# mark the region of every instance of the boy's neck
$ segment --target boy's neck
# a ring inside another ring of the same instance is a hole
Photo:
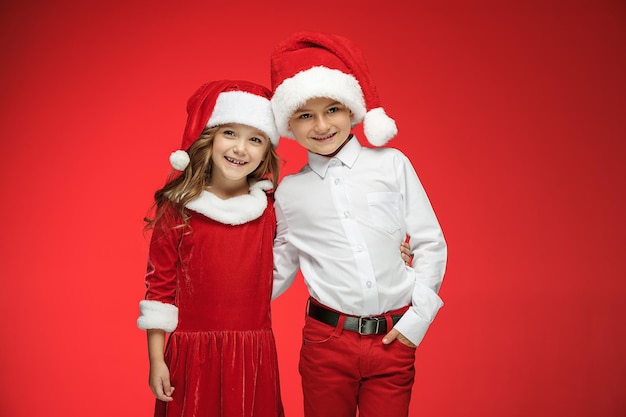
[[[319,155],[328,158],[332,158],[336,156],[343,148],[353,137],[353,135],[354,134],[350,133],[343,143],[336,149],[333,153],[325,155]]]

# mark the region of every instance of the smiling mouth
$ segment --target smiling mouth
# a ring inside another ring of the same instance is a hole
[[[241,166],[246,164],[247,162],[242,161],[238,160],[225,156],[224,158],[229,162],[236,165],[241,165]]]
[[[324,141],[326,141],[333,138],[336,134],[337,133],[331,133],[333,134],[326,135],[322,137],[312,137],[313,140],[321,142]]]

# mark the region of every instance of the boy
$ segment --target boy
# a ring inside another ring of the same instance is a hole
[[[372,149],[361,146],[350,128],[364,120],[364,133],[371,145],[382,146],[397,133],[395,122],[384,113],[360,51],[352,42],[339,36],[312,32],[295,33],[276,47],[272,55],[272,105],[280,135],[292,138],[308,150],[308,163],[299,173],[285,177],[276,192],[277,235],[274,248],[274,298],[288,289],[300,267],[309,293],[299,368],[303,386],[305,417],[354,417],[358,408],[361,417],[407,416],[414,376],[415,349],[443,303],[437,294],[444,274],[447,254],[444,238],[428,199],[408,159],[398,149]],[[406,267],[396,249],[408,233],[414,267]]]

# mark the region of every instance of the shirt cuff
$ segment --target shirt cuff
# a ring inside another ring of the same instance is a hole
[[[403,316],[394,327],[397,330],[417,346],[421,343],[430,325],[434,319],[438,311],[443,305],[443,303],[436,293],[432,292],[429,302],[418,306],[412,306],[407,310]]]

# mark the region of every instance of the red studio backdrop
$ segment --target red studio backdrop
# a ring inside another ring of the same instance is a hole
[[[0,415],[15,417],[50,416],[150,416],[154,401],[147,385],[148,366],[144,333],[136,328],[139,301],[143,296],[147,246],[142,220],[168,171],[168,155],[180,145],[187,97],[203,82],[219,78],[245,78],[269,85],[269,55],[274,44],[296,30],[318,30],[346,35],[362,47],[385,108],[397,120],[400,133],[389,145],[403,150],[412,160],[437,213],[449,245],[449,262],[441,293],[445,304],[418,350],[411,416],[569,416],[626,416],[625,249],[626,3],[617,0],[563,1],[354,1],[305,3],[242,1],[10,1],[1,4],[0,122],[3,202],[1,221],[2,283],[0,365]],[[303,416],[297,363],[306,292],[301,280],[272,306],[287,417]],[[295,142],[283,138],[279,148],[285,174],[297,171],[306,158]]]

